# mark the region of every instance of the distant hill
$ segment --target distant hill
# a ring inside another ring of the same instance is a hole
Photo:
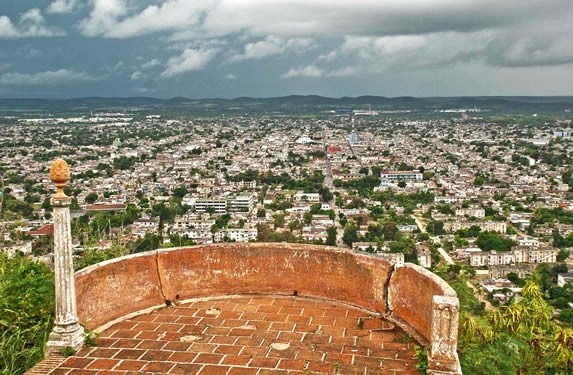
[[[115,98],[93,97],[66,99],[0,99],[0,113],[26,112],[75,113],[84,113],[88,111],[125,111],[188,113],[247,112],[316,113],[341,109],[366,109],[370,107],[375,110],[408,110],[426,112],[432,112],[449,109],[470,108],[488,109],[488,113],[562,113],[573,108],[573,97],[532,97],[528,96],[518,97],[432,97],[428,98],[367,96],[332,98],[315,95],[292,95],[280,97],[263,98],[243,97],[228,99],[215,98],[209,99],[196,99],[181,97],[162,99],[147,97],[133,97]]]

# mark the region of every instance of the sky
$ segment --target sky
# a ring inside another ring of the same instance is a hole
[[[334,97],[367,95],[396,96],[549,95],[573,95],[573,0],[0,0],[0,97],[66,98],[92,96],[117,97],[132,96],[210,98],[230,98],[242,96],[267,97],[297,94],[313,94]]]

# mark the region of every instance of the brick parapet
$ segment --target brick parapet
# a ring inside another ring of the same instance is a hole
[[[355,253],[344,249],[311,245],[275,243],[229,243],[180,248],[163,249],[114,259],[87,268],[76,273],[76,286],[78,294],[78,315],[88,328],[95,329],[139,311],[172,304],[193,298],[241,294],[260,294],[293,295],[319,298],[341,302],[373,311],[397,323],[421,343],[431,345],[442,338],[435,336],[441,334],[433,320],[438,316],[435,311],[434,296],[445,296],[457,300],[456,294],[450,286],[434,274],[418,266],[409,264],[395,266],[385,260]],[[448,337],[449,348],[455,350],[456,338]],[[448,325],[457,327],[457,315],[448,314],[449,319],[455,319],[455,324]]]

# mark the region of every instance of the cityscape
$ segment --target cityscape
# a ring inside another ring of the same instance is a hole
[[[221,243],[260,242],[296,243],[332,246],[399,264],[407,262],[426,267],[454,284],[463,280],[468,284],[458,294],[467,292],[473,301],[468,308],[478,316],[519,302],[526,278],[542,274],[546,303],[554,309],[555,319],[565,326],[571,323],[571,250],[573,246],[573,217],[571,161],[572,123],[567,111],[559,115],[546,114],[487,116],[488,108],[463,108],[419,114],[409,110],[381,110],[371,107],[357,110],[331,109],[301,115],[250,113],[211,115],[170,115],[165,112],[112,111],[41,115],[31,112],[4,116],[2,128],[2,253],[11,258],[20,256],[53,266],[53,225],[50,200],[53,191],[47,172],[52,161],[61,156],[73,172],[65,193],[71,197],[71,233],[75,270],[112,258],[163,248]]]
[[[0,375],[314,375],[498,375],[573,374],[573,43],[573,2],[566,0],[503,1],[393,0],[240,0],[20,0],[0,3]]]

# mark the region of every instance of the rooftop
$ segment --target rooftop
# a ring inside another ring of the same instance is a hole
[[[245,295],[197,299],[124,320],[104,330],[96,340],[97,344],[82,350],[72,357],[46,360],[27,373],[56,375],[87,374],[99,375],[142,374],[323,374],[417,374],[413,347],[415,343],[401,329],[386,321],[373,316],[366,310],[339,303],[312,298],[260,295],[254,296]]]

